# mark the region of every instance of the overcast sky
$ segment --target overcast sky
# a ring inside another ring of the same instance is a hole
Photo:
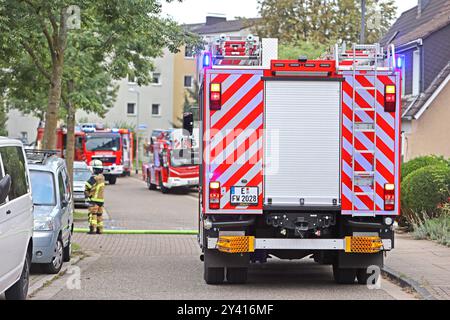
[[[208,13],[221,14],[225,15],[228,19],[232,19],[237,16],[250,17],[254,17],[258,16],[258,0],[185,0],[181,3],[175,0],[173,3],[163,3],[163,11],[180,23],[201,23],[205,21],[205,18]],[[398,10],[397,15],[399,15],[404,11],[416,5],[418,0],[395,0]]]

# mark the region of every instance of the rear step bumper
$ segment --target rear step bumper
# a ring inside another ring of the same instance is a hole
[[[348,251],[348,242],[352,237],[342,239],[279,239],[271,238],[263,239],[265,238],[254,239],[254,250],[265,250],[269,249],[280,250],[327,250]],[[381,251],[390,251],[392,248],[392,243],[391,239],[381,239],[382,243]],[[208,238],[207,244],[208,249],[217,249],[218,238]]]

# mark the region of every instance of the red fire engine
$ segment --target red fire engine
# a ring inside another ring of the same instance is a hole
[[[93,160],[98,159],[102,161],[104,166],[104,174],[107,181],[111,184],[115,184],[118,176],[124,175],[128,175],[132,169],[133,151],[133,133],[127,129],[96,129],[94,126],[82,126],[77,128],[75,134],[75,161],[84,161],[89,164]],[[67,131],[63,128],[57,128],[57,148],[63,156],[66,149],[66,139]],[[43,136],[44,128],[39,128],[37,139],[39,146]]]
[[[200,189],[199,239],[204,265],[204,278],[207,283],[242,283],[246,281],[249,262],[265,262],[267,258],[298,259],[312,255],[317,263],[332,265],[336,283],[366,283],[369,278],[368,266],[383,266],[383,254],[394,247],[393,221],[400,213],[400,102],[401,82],[400,73],[395,67],[395,50],[392,45],[385,51],[378,45],[355,45],[350,49],[336,47],[333,56],[320,60],[276,60],[277,41],[273,39],[258,39],[251,37],[239,41],[221,36],[199,57],[200,111],[202,126],[202,160],[200,168]]]
[[[149,151],[152,153],[152,161],[147,165],[144,173],[148,188],[151,190],[156,190],[158,186],[163,193],[168,193],[170,189],[182,187],[196,187],[199,183],[199,150],[194,136],[184,133],[182,129],[171,129],[160,132]]]

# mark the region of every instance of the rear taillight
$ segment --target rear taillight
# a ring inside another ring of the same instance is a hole
[[[385,184],[384,189],[384,210],[387,211],[393,211],[395,208],[395,185],[393,184]]]
[[[385,112],[395,112],[396,110],[396,87],[393,85],[386,85],[385,87],[384,106]]]
[[[220,198],[221,194],[220,187],[220,183],[218,182],[210,182],[209,189],[209,205],[210,209],[219,209],[220,207]]]
[[[221,108],[221,84],[219,83],[211,83],[210,90],[210,110],[220,110]]]

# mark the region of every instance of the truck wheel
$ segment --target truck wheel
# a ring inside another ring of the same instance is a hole
[[[204,269],[204,279],[206,283],[211,285],[222,284],[224,280],[224,268],[213,268],[207,267],[207,263],[204,263],[205,268]]]
[[[117,178],[116,176],[110,176],[108,180],[110,185],[114,185],[116,184]]]
[[[149,190],[156,190],[157,188],[157,186],[155,184],[151,183],[151,179],[150,175],[147,175],[147,185]]]
[[[164,186],[162,181],[162,177],[163,176],[159,175],[159,186],[162,193],[165,194],[169,193],[170,189]]]
[[[226,272],[227,281],[231,284],[243,284],[247,282],[248,268],[227,268],[227,274]]]
[[[367,273],[367,268],[361,268],[356,270],[356,275],[358,283],[359,284],[363,285],[367,285],[369,280],[369,277],[373,276],[373,273]],[[379,274],[371,281],[370,285],[371,284],[374,285],[378,280]],[[375,281],[375,283],[371,283],[373,282],[374,279]]]
[[[21,275],[18,281],[4,293],[7,300],[26,300],[28,293],[31,259],[30,253],[27,253],[25,258],[24,265]]]
[[[335,265],[333,267],[333,272],[334,278],[336,283],[341,284],[354,284],[355,282],[356,274],[356,270],[351,268],[340,268]]]

